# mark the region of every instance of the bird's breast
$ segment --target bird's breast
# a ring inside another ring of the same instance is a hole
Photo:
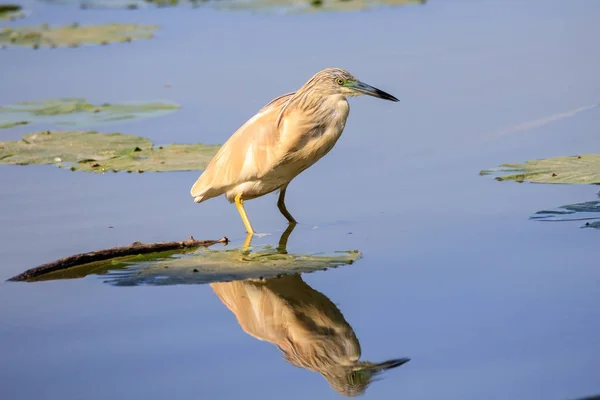
[[[333,118],[339,127],[343,129],[345,126],[346,121],[349,114],[349,103],[345,98],[341,98],[336,100],[333,110],[334,110],[332,114]]]

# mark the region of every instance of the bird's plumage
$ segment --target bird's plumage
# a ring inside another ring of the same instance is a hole
[[[317,73],[298,90],[281,96],[268,103],[234,133],[219,150],[205,170],[193,185],[190,192],[196,203],[224,194],[230,202],[239,199],[238,208],[243,207],[241,201],[256,198],[280,189],[280,197],[285,195],[285,189],[291,180],[318,161],[332,149],[343,132],[349,112],[349,104],[345,97],[368,94],[390,100],[398,101],[394,97],[359,81],[346,71],[336,68],[328,68]],[[292,222],[291,217],[280,208],[286,217]],[[281,197],[278,204],[284,204]]]
[[[191,194],[197,203],[224,194],[231,203],[236,194],[242,193],[246,200],[265,195],[278,189],[321,158],[330,150],[342,133],[349,111],[349,104],[341,94],[333,94],[315,99],[304,94],[319,81],[313,77],[301,90],[278,97],[263,107],[258,113],[243,124],[220,149],[211,161],[204,172],[192,187]],[[311,110],[312,114],[305,111]]]

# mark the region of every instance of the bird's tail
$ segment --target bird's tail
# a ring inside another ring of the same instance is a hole
[[[203,174],[198,179],[194,184],[190,190],[190,194],[193,199],[195,203],[200,203],[204,201],[208,200],[216,196],[223,194],[226,187],[213,187],[211,180],[212,176],[207,176]]]
[[[190,190],[190,194],[193,198],[195,203],[200,203],[204,200],[206,200],[206,195],[209,188],[207,187],[206,180],[204,174],[202,174],[193,185]]]

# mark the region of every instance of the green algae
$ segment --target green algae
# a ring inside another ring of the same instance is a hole
[[[148,138],[118,133],[105,134],[94,131],[43,131],[24,135],[20,141],[12,141],[0,142],[0,164],[26,165],[33,164],[51,164],[76,171],[99,173],[124,171],[131,172],[162,172],[169,171],[202,170],[206,167],[220,146],[199,144],[172,144],[156,147]]]
[[[14,121],[16,122],[12,122],[4,123],[0,124],[0,129],[5,129],[23,125],[27,125],[31,122],[27,121]]]
[[[110,271],[123,269],[134,263],[145,262],[170,257],[179,254],[183,254],[188,251],[184,250],[158,252],[149,254],[141,254],[129,256],[116,257],[109,260],[97,261],[56,271],[49,272],[26,280],[27,282],[48,281],[52,280],[75,279],[82,278],[89,275],[103,275]]]
[[[69,25],[52,27],[46,24],[38,26],[32,26],[5,28],[0,32],[0,45],[7,45],[22,46],[35,48],[44,47],[76,47],[84,45],[94,45],[127,42],[134,40],[148,39],[153,37],[154,32],[158,27],[154,25],[120,24],[115,23],[111,24],[81,26],[76,23]]]
[[[82,98],[57,98],[34,101],[26,101],[0,107],[0,128],[8,128],[19,125],[38,123],[80,127],[109,124],[117,122],[130,121],[161,116],[171,113],[180,108],[178,104],[171,102],[135,102],[112,104],[113,103],[93,104]]]
[[[502,164],[499,168],[481,171],[480,175],[496,175],[496,179],[500,181],[508,180],[520,182],[548,183],[557,184],[600,184],[600,154],[582,154],[584,155],[565,156],[534,160],[530,160],[523,163],[511,164]]]
[[[219,243],[227,246],[229,242],[226,238],[216,241],[208,241],[214,244],[207,246],[203,245],[172,250],[117,257],[72,266],[62,269],[44,273],[33,272],[37,267],[10,279],[30,282],[42,280],[67,279],[79,278],[92,274],[98,275],[107,283],[119,286],[187,284],[204,284],[216,282],[227,282],[239,280],[262,280],[275,277],[320,271],[353,264],[363,256],[358,250],[353,250],[313,253],[292,254],[287,251],[287,242],[296,225],[291,223],[281,234],[277,246],[266,244],[252,247],[252,236],[248,235],[242,246],[226,250],[219,250],[212,247]]]
[[[252,280],[326,270],[352,264],[361,258],[361,253],[356,250],[317,254],[287,254],[268,244],[252,252],[244,251],[240,248],[228,250],[218,250],[202,247],[198,249],[185,251],[181,250],[123,257],[81,265],[76,267],[41,275],[27,280],[28,282],[80,278],[89,275],[97,275],[106,283],[117,286],[196,284],[207,284],[215,282],[225,282],[239,280]]]
[[[22,18],[25,16],[21,6],[14,4],[0,4],[0,20],[13,20]]]
[[[263,279],[279,276],[320,271],[352,264],[362,257],[359,251],[340,251],[329,254],[295,254],[281,253],[274,247],[268,245],[255,252],[248,252],[236,249],[222,251],[205,248],[201,248],[190,254],[147,262],[131,263],[128,268],[117,273],[113,272],[104,276],[105,282],[119,286],[146,285],[199,284],[240,280]]]

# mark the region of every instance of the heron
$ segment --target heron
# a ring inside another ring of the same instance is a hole
[[[359,80],[342,68],[327,68],[316,73],[296,91],[279,96],[268,103],[242,125],[221,147],[193,185],[190,191],[195,203],[200,203],[212,198],[225,195],[228,201],[235,204],[249,236],[255,233],[244,207],[244,201],[251,200],[279,190],[277,205],[282,215],[292,224],[298,223],[288,210],[285,203],[286,190],[292,180],[331,151],[343,132],[349,113],[348,97],[367,95],[395,102],[399,101],[396,97]]]

